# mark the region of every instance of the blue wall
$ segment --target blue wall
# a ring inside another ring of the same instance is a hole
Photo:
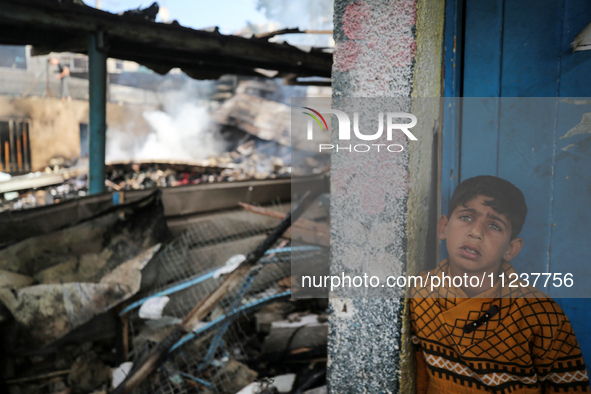
[[[529,214],[522,235],[525,247],[513,263],[519,272],[571,272],[579,283],[591,283],[591,267],[587,265],[591,252],[591,123],[588,132],[572,136],[565,134],[580,123],[584,113],[591,113],[591,104],[579,101],[555,99],[559,97],[591,97],[591,51],[573,53],[570,44],[574,38],[591,20],[591,2],[581,0],[565,1],[535,0],[504,1],[498,0],[472,0],[464,2],[447,1],[445,56],[445,96],[450,97],[464,97],[463,102],[450,100],[444,120],[442,181],[442,211],[446,212],[447,203],[457,183],[474,175],[487,174],[500,176],[512,182],[523,190],[528,204]],[[555,289],[549,292],[567,313],[575,330],[589,368],[591,364],[591,336],[587,335],[591,320],[591,299],[558,298],[564,293]]]

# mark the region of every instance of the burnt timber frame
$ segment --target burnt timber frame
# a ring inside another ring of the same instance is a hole
[[[261,76],[257,69],[274,70],[278,72],[277,77],[331,77],[332,54],[317,50],[306,52],[287,44],[270,43],[264,39],[252,39],[187,28],[174,23],[170,24],[157,23],[134,17],[116,15],[80,4],[75,4],[73,0],[0,0],[0,44],[13,45],[34,45],[34,54],[65,51],[90,55],[89,64],[96,63],[89,74],[90,120],[90,194],[99,193],[104,190],[104,177],[106,112],[102,109],[106,104],[106,96],[102,93],[106,78],[106,56],[126,60],[135,61],[163,74],[176,67],[180,68],[190,77],[198,79],[215,79],[225,74]]]

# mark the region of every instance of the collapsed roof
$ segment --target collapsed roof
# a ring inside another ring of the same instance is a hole
[[[216,79],[225,74],[253,75],[258,76],[263,74],[257,69],[277,71],[276,77],[331,77],[332,55],[318,48],[307,52],[285,43],[281,44],[268,42],[266,38],[247,38],[188,28],[175,23],[169,24],[154,22],[128,15],[117,15],[90,7],[71,0],[0,0],[0,44],[15,45],[34,45],[34,54],[61,52],[87,53],[89,33],[98,32],[102,34],[102,47],[109,57],[133,61],[144,65],[161,74],[165,74],[172,68],[180,68],[189,76],[196,79]]]

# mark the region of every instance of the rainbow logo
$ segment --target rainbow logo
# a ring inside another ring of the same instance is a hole
[[[327,123],[322,115],[317,111],[311,108],[307,107],[302,107],[312,112],[318,116],[322,121],[325,127],[322,126],[322,124],[318,118],[312,114],[307,112],[302,112],[305,114],[309,116],[315,120],[319,125],[321,129],[321,130],[325,130],[328,131],[328,128]]]

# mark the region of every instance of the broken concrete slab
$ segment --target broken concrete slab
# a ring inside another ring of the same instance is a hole
[[[326,346],[328,337],[328,322],[319,323],[318,319],[318,315],[310,314],[302,317],[300,321],[292,322],[284,320],[271,323],[271,329],[269,334],[265,339],[263,349],[263,353],[280,353],[294,349],[303,348],[312,348],[320,346]]]
[[[273,140],[285,146],[290,146],[291,142],[290,134],[291,124],[291,108],[285,104],[243,93],[241,93],[228,100],[216,111],[212,113],[212,118],[217,122],[223,125],[237,128],[264,140]]]
[[[322,386],[320,387],[305,391],[303,394],[327,394],[328,392],[327,386]]]
[[[255,313],[256,328],[257,332],[267,334],[270,332],[272,323],[278,321],[284,320],[286,315],[292,312],[295,308],[293,304],[288,302],[278,302],[262,307],[259,312]]]
[[[245,365],[231,358],[216,374],[213,380],[216,381],[220,381],[220,388],[223,392],[236,393],[256,379],[257,375],[257,372],[249,368]]]
[[[106,311],[135,294],[139,290],[141,281],[141,270],[149,261],[160,247],[159,243],[124,263],[103,277],[99,283],[75,283],[39,285],[13,290],[4,288],[0,290],[0,300],[8,309],[30,338],[29,346],[35,345],[40,346],[46,345],[62,337],[75,328],[87,322],[97,315]]]
[[[111,368],[101,361],[99,357],[93,350],[78,357],[72,365],[70,371],[68,378],[69,383],[74,393],[85,393],[104,388],[108,388],[110,384],[112,376]]]
[[[5,270],[0,270],[0,288],[5,288],[16,289],[28,286],[34,283],[35,279],[29,276],[20,274]]]
[[[267,334],[270,332],[272,323],[278,321],[283,320],[285,316],[283,313],[277,312],[260,312],[255,314],[256,326],[256,330],[260,333]]]

